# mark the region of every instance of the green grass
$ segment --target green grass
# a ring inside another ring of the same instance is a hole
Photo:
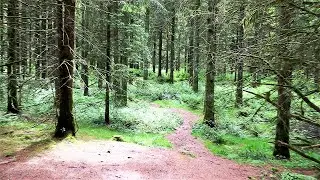
[[[42,123],[38,123],[34,120],[26,120],[17,116],[5,115],[0,118],[0,157],[9,156],[13,156],[19,151],[25,149],[32,149],[32,151],[37,152],[47,148],[55,143],[51,137],[51,133],[53,130],[53,125],[49,124]]]
[[[273,139],[268,139],[252,137],[247,137],[243,138],[225,134],[220,135],[223,141],[220,145],[207,138],[202,132],[198,130],[194,130],[193,135],[202,139],[203,139],[206,146],[212,153],[229,159],[234,160],[240,163],[247,163],[255,165],[267,165],[269,164],[277,166],[283,166],[289,168],[312,168],[317,164],[304,158],[294,152],[291,152],[291,160],[275,160],[272,154],[273,150]],[[318,159],[320,158],[320,154],[310,151],[308,154]]]
[[[159,147],[165,147],[169,148],[173,146],[172,145],[165,137],[165,135],[148,133],[144,133],[124,132],[109,129],[106,127],[97,127],[83,126],[82,128],[81,126],[77,136],[81,139],[90,139],[111,140],[113,136],[117,135],[121,136],[124,140],[126,142],[134,143],[146,146]]]

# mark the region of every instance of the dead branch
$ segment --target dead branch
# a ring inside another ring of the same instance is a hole
[[[291,146],[288,144],[281,141],[276,142],[283,146],[287,147],[291,150],[295,152],[301,156],[312,161],[317,163],[320,164],[320,160],[317,159],[306,154],[300,150],[296,149],[295,147]]]
[[[317,145],[314,145],[302,147],[302,149],[309,149],[320,148],[320,144],[315,144]]]

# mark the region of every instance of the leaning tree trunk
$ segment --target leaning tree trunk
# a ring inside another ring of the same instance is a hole
[[[8,64],[7,68],[8,80],[8,88],[7,86],[8,92],[7,111],[10,113],[19,113],[18,101],[17,94],[17,78],[16,74],[17,70],[17,63],[14,62],[16,62],[18,57],[17,56],[18,37],[16,33],[17,29],[18,5],[18,1],[14,0],[9,0],[8,5],[8,9],[7,13],[8,17],[8,32],[7,30],[8,36],[9,45],[8,52]]]
[[[207,21],[208,21],[208,34],[207,38],[208,48],[207,62],[206,77],[205,94],[204,119],[204,123],[211,127],[215,127],[215,123],[214,102],[214,91],[215,71],[216,71],[215,62],[217,45],[216,24],[216,15],[218,10],[217,7],[218,0],[208,0],[209,7],[208,8],[210,14]]]
[[[60,66],[59,67],[60,92],[59,113],[58,121],[55,133],[55,137],[66,137],[70,132],[74,137],[76,132],[75,127],[74,118],[72,113],[73,109],[73,68],[74,64],[73,61],[74,55],[75,27],[75,0],[64,0],[62,1],[58,1],[58,11],[57,22],[58,40],[59,62]]]
[[[277,76],[278,78],[278,112],[276,130],[275,145],[273,154],[276,158],[283,159],[290,159],[290,154],[289,150],[287,146],[283,146],[282,143],[289,144],[289,134],[290,126],[289,122],[290,118],[291,100],[291,90],[289,87],[291,86],[292,70],[293,72],[292,65],[290,56],[290,51],[287,46],[290,43],[289,36],[292,20],[291,21],[293,11],[291,7],[285,2],[282,3],[279,8],[280,15],[279,18],[279,28],[281,28],[279,31],[279,35],[282,39],[279,40],[278,55],[279,61],[279,65],[280,69]],[[291,0],[287,0],[288,2],[293,1]]]

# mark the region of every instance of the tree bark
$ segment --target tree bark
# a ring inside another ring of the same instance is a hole
[[[157,48],[156,44],[157,46],[156,39],[156,35],[154,35],[153,44],[153,48],[152,63],[153,73],[156,73],[156,46]]]
[[[82,47],[81,51],[82,55],[81,55],[83,60],[81,61],[84,61],[80,64],[82,65],[81,72],[81,78],[84,84],[84,96],[89,96],[89,65],[88,65],[90,61],[86,58],[88,58],[88,50],[89,46],[86,39],[84,38],[82,41]],[[85,32],[86,32],[86,29],[89,28],[88,19],[89,21],[88,16],[86,12],[86,10],[83,6],[82,15],[82,31]]]
[[[8,31],[7,29],[9,45],[8,50],[8,63],[12,63],[11,65],[7,66],[8,84],[8,88],[7,109],[8,113],[19,113],[20,111],[18,104],[17,89],[17,75],[16,77],[17,69],[17,63],[13,63],[18,60],[17,59],[17,48],[18,44],[17,27],[17,17],[19,13],[18,12],[18,1],[14,0],[9,0],[8,3],[8,9],[7,13],[8,17]]]
[[[290,125],[289,121],[291,116],[290,114],[291,104],[291,89],[287,86],[291,87],[292,70],[293,72],[290,56],[289,58],[290,52],[287,46],[290,42],[289,37],[289,33],[292,21],[291,20],[292,15],[293,11],[290,7],[283,2],[279,8],[279,28],[281,28],[279,31],[279,37],[283,38],[279,40],[278,55],[279,61],[279,65],[280,69],[277,76],[278,80],[278,112],[276,130],[275,145],[274,149],[273,154],[276,158],[283,159],[290,159],[290,155],[289,148],[278,143],[280,141],[289,144],[289,135]],[[292,0],[285,0],[289,2]]]
[[[73,109],[73,71],[74,65],[73,60],[74,56],[75,32],[75,10],[76,0],[66,0],[60,1],[58,0],[58,10],[57,22],[58,40],[59,62],[60,66],[59,67],[60,92],[59,113],[58,122],[56,127],[55,136],[59,138],[65,137],[71,133],[74,137],[76,132],[75,127],[74,118],[72,113]]]
[[[106,36],[107,40],[106,54],[107,58],[106,65],[106,87],[105,92],[106,90],[105,101],[105,121],[106,125],[109,125],[110,123],[110,96],[111,78],[111,24],[111,16],[110,18],[111,8],[109,4],[107,11],[107,19]]]
[[[242,24],[245,14],[245,2],[243,1],[241,1],[240,9],[239,13],[238,30],[237,36],[238,46],[238,52],[239,54],[237,56],[237,80],[236,99],[236,107],[240,108],[239,107],[243,104],[243,65],[244,67],[243,57],[239,55],[243,52],[244,44],[244,29],[243,22]]]
[[[206,71],[205,97],[204,116],[204,123],[208,125],[210,127],[214,127],[215,125],[214,98],[215,75],[216,67],[215,68],[216,54],[217,48],[216,21],[218,10],[217,6],[218,0],[208,0],[208,5],[209,5],[208,9],[210,14],[207,20],[208,26],[208,33],[207,37],[208,47],[207,64]]]
[[[193,76],[194,68],[194,62],[193,64],[194,58],[194,19],[192,16],[189,21],[190,26],[189,35],[189,43],[188,60],[188,66],[189,80],[189,84],[192,88],[193,85],[194,75]]]

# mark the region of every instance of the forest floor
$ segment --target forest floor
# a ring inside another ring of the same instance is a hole
[[[30,153],[27,151],[20,152],[15,159],[0,159],[0,179],[42,179],[106,179],[110,180],[115,179],[164,179],[168,180],[181,179],[224,179],[233,180],[261,178],[261,174],[266,174],[266,170],[246,165],[238,164],[230,160],[219,157],[213,155],[206,149],[201,141],[191,135],[192,127],[199,117],[187,111],[179,109],[170,109],[174,112],[180,115],[183,119],[183,124],[167,137],[173,145],[172,149],[149,147],[124,142],[95,140],[85,141],[78,140],[74,141],[66,140],[59,143],[52,148],[44,152],[29,157]],[[270,178],[268,175],[266,179]]]

